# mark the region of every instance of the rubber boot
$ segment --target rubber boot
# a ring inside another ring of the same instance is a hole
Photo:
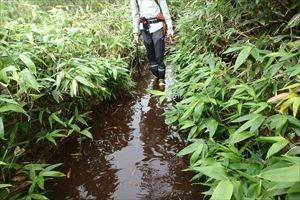
[[[164,64],[160,64],[162,65],[158,65],[158,78],[161,79],[165,79],[165,68],[166,68]]]
[[[154,76],[159,77],[158,69],[158,65],[156,64],[150,64],[150,70]]]

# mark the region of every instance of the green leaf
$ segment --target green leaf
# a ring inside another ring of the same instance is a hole
[[[234,70],[238,70],[236,69],[239,68],[246,60],[249,56],[252,49],[252,47],[251,46],[247,46],[243,48],[243,49],[238,56],[234,66]]]
[[[0,184],[0,189],[9,187],[13,187],[12,186],[11,184]]]
[[[204,174],[209,177],[219,180],[223,180],[227,178],[223,166],[222,168],[221,164],[216,164],[212,165],[199,167],[192,167],[192,169],[196,171]]]
[[[179,122],[180,122],[187,119],[191,114],[193,111],[195,107],[198,103],[200,101],[195,101],[197,102],[193,102],[184,113],[180,119],[179,118]]]
[[[35,65],[30,58],[23,54],[21,54],[20,56],[19,54],[20,61],[21,59],[23,63],[29,68],[32,73],[33,71],[33,74],[36,74],[36,67]]]
[[[78,82],[89,87],[93,88],[94,87],[92,83],[91,83],[84,77],[77,75],[75,78]]]
[[[267,158],[268,158],[278,152],[286,146],[289,142],[289,141],[282,137],[282,140],[273,144],[270,148],[267,153]]]
[[[90,128],[87,128],[83,130],[79,133],[91,139],[93,139],[93,137],[91,133],[89,131]]]
[[[278,136],[268,137],[261,137],[263,136],[259,137],[255,139],[256,141],[265,142],[274,143],[282,141],[282,136]]]
[[[56,114],[57,113],[53,113],[50,115],[50,119],[51,118],[63,126],[66,127],[66,123],[61,120]]]
[[[157,90],[149,90],[149,93],[154,95],[157,96],[165,96],[166,94],[166,92],[164,92]]]
[[[38,83],[36,79],[32,73],[31,71],[26,68],[27,69],[22,70],[20,73],[20,75],[25,82],[29,84],[29,86],[30,86],[34,89],[38,90],[39,85],[38,84]]]
[[[300,97],[294,97],[293,100],[293,116],[296,117],[299,109],[300,103]]]
[[[209,130],[209,134],[210,138],[213,138],[214,134],[215,134],[218,127],[218,123],[215,119],[211,118],[210,119],[205,122],[207,123],[205,123],[208,130]]]
[[[37,184],[40,188],[44,190],[44,184],[45,180],[44,180],[43,176],[38,176],[37,179]]]
[[[184,125],[178,130],[183,130],[191,127],[195,125],[196,124],[192,121],[190,120],[186,120],[182,122],[181,125]]]
[[[112,72],[114,80],[117,80],[117,75],[118,73],[116,68],[112,68]]]
[[[15,112],[22,113],[26,114],[25,110],[19,105],[11,104],[8,105],[0,107],[0,113],[11,112]]]
[[[62,173],[57,171],[43,171],[39,173],[39,176],[48,177],[62,177],[66,176]]]
[[[203,143],[200,143],[197,148],[196,150],[192,155],[190,159],[190,164],[193,165],[198,159],[203,149],[204,145]]]
[[[254,132],[244,131],[240,133],[233,133],[230,137],[229,139],[229,143],[234,144],[249,138],[255,135],[252,133]]]
[[[223,180],[219,182],[219,183],[215,189],[212,195],[211,200],[230,200],[232,196],[233,192],[233,184],[228,180]]]
[[[32,199],[41,200],[47,200],[49,199],[45,196],[41,194],[32,194],[30,195]]]
[[[292,187],[291,186],[287,192],[288,193],[300,193],[300,182],[296,182]]]
[[[259,114],[255,114],[254,117],[245,123],[237,130],[236,130],[234,134],[237,134],[242,132],[251,127],[250,132],[254,132],[255,131],[261,126],[265,119],[265,117]]]
[[[260,177],[262,177],[264,179],[275,182],[299,182],[300,178],[300,165],[295,165],[288,167],[278,168],[262,172],[260,175]]]
[[[197,150],[200,144],[204,144],[201,142],[197,142],[199,141],[192,143],[183,149],[176,155],[181,156],[182,156],[193,153],[194,152]]]
[[[288,117],[286,115],[276,114],[278,115],[274,115],[270,117],[269,116],[270,123],[271,121],[270,126],[271,130],[272,129],[276,128],[274,129],[279,130],[287,123]]]
[[[298,13],[294,15],[289,22],[286,28],[292,28],[300,24],[300,13]]]

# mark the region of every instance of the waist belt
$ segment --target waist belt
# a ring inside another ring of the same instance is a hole
[[[145,23],[145,21],[148,21],[146,23],[151,24],[160,22],[162,21],[156,18],[141,18],[140,21],[140,23]]]

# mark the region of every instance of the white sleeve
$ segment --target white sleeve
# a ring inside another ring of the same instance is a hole
[[[173,31],[172,19],[171,19],[169,11],[166,0],[160,0],[160,4],[163,14],[165,18],[168,30],[169,30]]]
[[[136,0],[132,0],[130,1],[131,9],[132,22],[133,28],[133,33],[138,33],[139,31],[139,11],[138,6],[136,2]]]

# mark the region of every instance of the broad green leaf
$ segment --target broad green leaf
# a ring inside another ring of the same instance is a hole
[[[262,172],[260,175],[260,177],[262,177],[264,179],[275,182],[299,182],[300,178],[300,165],[295,165],[288,167],[278,168]]]
[[[157,90],[149,90],[149,94],[150,93],[156,96],[163,96],[167,95],[166,92],[164,92]]]
[[[300,97],[296,97],[294,98],[293,99],[293,116],[296,117],[299,109],[300,103]]]
[[[223,54],[227,54],[233,52],[243,49],[243,47],[231,47],[227,49]]]
[[[256,116],[252,118],[241,126],[238,130],[236,130],[234,134],[237,134],[242,132],[246,130],[251,127],[250,132],[254,132],[255,131],[261,126],[265,119],[265,117],[259,114],[253,115]]]
[[[29,196],[33,199],[40,200],[47,200],[49,199],[45,196],[41,194],[32,194]]]
[[[40,188],[44,190],[44,185],[45,181],[43,177],[44,176],[38,176],[37,179],[37,184]]]
[[[12,186],[11,184],[0,184],[0,189],[9,187],[13,187]]]
[[[20,73],[21,76],[24,81],[30,85],[28,86],[30,86],[35,89],[38,90],[39,85],[36,79],[30,70],[26,68],[27,69],[22,70]]]
[[[204,145],[203,143],[200,143],[197,148],[196,150],[192,155],[190,159],[190,164],[193,165],[198,159],[203,149]]]
[[[292,187],[291,186],[287,192],[288,193],[300,193],[300,181],[298,182],[296,182]]]
[[[186,120],[184,121],[179,125],[183,125],[182,126],[179,130],[183,130],[191,127],[195,125],[196,124],[192,121],[190,120]]]
[[[287,28],[292,28],[299,25],[300,23],[300,13],[298,13],[294,15],[291,19],[286,27]]]
[[[0,161],[0,167],[1,165],[4,166],[8,164],[2,161]]]
[[[179,156],[183,156],[189,154],[190,154],[196,151],[200,145],[201,144],[203,144],[199,142],[195,142],[193,143],[192,143],[180,151],[177,155]]]
[[[233,185],[230,180],[224,180],[220,181],[216,188],[215,188],[213,193],[210,199],[213,200],[230,200],[232,196],[233,192]]]
[[[117,76],[118,72],[116,68],[112,68],[112,71],[113,77],[116,81],[117,80]]]
[[[291,85],[290,85],[279,90],[279,91],[288,90],[300,87],[300,83],[296,83]]]
[[[237,70],[246,60],[249,56],[252,49],[252,47],[251,46],[247,46],[243,48],[243,49],[238,56],[234,66],[234,70]]]
[[[212,138],[213,138],[214,134],[215,134],[218,127],[218,122],[214,119],[211,118],[207,120],[205,124],[206,124],[206,126],[209,131],[209,137]]]
[[[15,112],[22,113],[26,114],[25,110],[19,105],[11,104],[8,105],[0,107],[0,113],[11,112]]]
[[[93,88],[93,84],[91,83],[84,77],[77,75],[75,78],[78,82],[89,87]]]
[[[232,121],[234,123],[243,122],[244,121],[248,121],[255,116],[257,115],[250,113],[252,114],[248,114],[240,117]]]
[[[276,114],[278,115],[274,115],[270,117],[269,118],[270,123],[271,121],[270,126],[270,128],[272,129],[276,128],[274,129],[279,130],[287,123],[287,119],[288,119],[286,115],[280,114]]]
[[[93,139],[93,137],[91,133],[89,131],[90,128],[86,128],[88,129],[85,129],[81,131],[80,130],[80,134],[84,135],[89,138],[92,139]]]
[[[223,167],[219,164],[215,164],[213,165],[206,166],[200,167],[192,167],[192,169],[196,171],[204,174],[209,177],[219,180],[225,180],[227,178]]]
[[[17,71],[17,68],[15,66],[11,65],[7,67],[6,67],[2,69],[1,68],[0,75],[0,80],[3,80],[6,84],[9,80],[7,74],[7,72],[16,71]]]
[[[283,141],[284,138],[281,136],[266,137],[261,136],[261,137],[256,138],[256,142],[257,141],[265,142],[274,143],[278,142]]]
[[[23,54],[19,55],[20,60],[22,60],[22,61],[30,70],[33,74],[36,74],[36,67],[32,60],[30,58]]]
[[[66,176],[62,173],[57,171],[43,171],[39,173],[39,176],[48,177],[61,177]]]
[[[229,140],[229,144],[230,143],[234,144],[249,138],[253,136],[254,136],[253,132],[245,131],[238,133],[234,133],[230,136]]]
[[[191,114],[193,111],[195,107],[198,103],[200,101],[195,101],[197,102],[193,102],[184,113],[180,119],[179,118],[179,122],[180,122],[187,119]]]
[[[204,108],[204,101],[203,103],[202,101],[198,103],[195,108],[193,114],[193,118],[196,122],[199,121],[202,115]]]
[[[250,132],[256,132],[254,131],[258,130],[258,128],[262,125],[265,120],[265,117],[261,115],[259,116],[253,120],[250,130]]]
[[[267,158],[268,158],[281,150],[290,142],[284,138],[282,138],[282,140],[273,144],[270,148],[267,153]]]

